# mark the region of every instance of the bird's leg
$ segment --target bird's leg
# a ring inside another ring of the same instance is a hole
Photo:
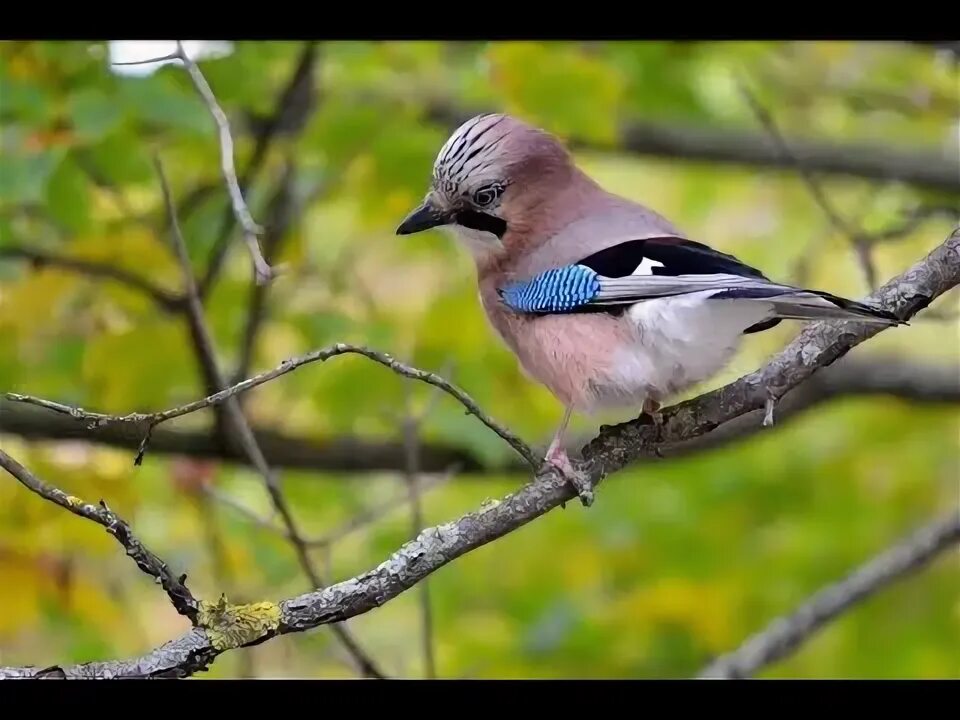
[[[661,407],[660,403],[647,397],[644,401],[642,411],[650,416],[655,426],[660,427],[663,422],[662,414],[659,412]]]
[[[547,451],[545,459],[547,463],[557,468],[568,480],[577,492],[582,504],[587,507],[593,502],[593,494],[589,481],[585,476],[574,469],[563,446],[563,438],[572,414],[572,407],[568,407]]]
[[[565,465],[569,466],[569,459],[563,447],[563,436],[569,423],[572,411],[568,406],[559,426],[556,431],[546,454],[546,460],[558,466]]]

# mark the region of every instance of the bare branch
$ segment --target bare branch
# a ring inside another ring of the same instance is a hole
[[[405,492],[397,496],[356,513],[349,519],[334,529],[320,536],[304,539],[304,543],[309,547],[327,549],[355,532],[375,523],[394,511],[408,504],[411,499],[409,493]],[[205,488],[205,492],[211,497],[240,514],[257,526],[284,537],[290,539],[288,531],[274,523],[269,519],[261,516],[232,497],[214,488]],[[447,472],[419,480],[417,488],[419,497],[432,489],[447,483],[455,476],[455,470],[451,469]]]
[[[175,60],[179,60],[187,71],[195,88],[208,109],[218,129],[221,161],[221,171],[231,202],[232,214],[243,229],[244,239],[251,257],[256,281],[261,284],[267,283],[274,276],[274,271],[264,258],[259,245],[258,237],[263,231],[254,220],[244,199],[242,185],[246,185],[238,180],[234,160],[234,142],[227,116],[217,101],[216,97],[198,66],[186,53],[181,41],[176,40],[177,50],[165,56],[137,61],[113,63],[115,65],[138,65]],[[255,155],[259,163],[266,148],[259,143]],[[222,255],[225,251],[226,237],[229,230],[228,225],[223,234],[223,241],[217,243],[224,247],[218,252]],[[203,284],[205,291],[208,284],[205,280]],[[208,272],[208,278],[212,280],[212,275]]]
[[[234,165],[234,145],[228,119],[217,101],[213,92],[199,68],[184,50],[182,42],[177,40],[177,52],[168,57],[145,61],[152,62],[168,59],[178,59],[182,62],[199,94],[206,105],[218,128],[221,160],[221,170],[231,201],[234,213],[244,232],[244,237],[252,260],[255,276],[261,284],[268,282],[272,276],[272,270],[263,257],[259,246],[258,237],[262,230],[254,221],[247,206],[238,182]]]
[[[194,628],[180,638],[165,644],[143,656],[132,660],[120,661],[92,662],[68,667],[56,665],[45,667],[26,666],[22,667],[0,667],[0,679],[112,679],[135,678],[183,678],[206,670],[219,653],[213,647],[205,631],[200,628]]]
[[[263,244],[264,256],[268,263],[272,263],[299,210],[293,197],[293,189],[295,178],[294,163],[288,160],[271,204],[270,213]],[[250,292],[250,301],[237,368],[233,375],[233,383],[242,380],[249,374],[258,335],[267,314],[266,302],[268,286],[253,280]]]
[[[368,440],[358,437],[348,436],[319,439],[286,435],[267,427],[257,427],[252,430],[270,466],[287,469],[306,469],[351,474],[388,471],[402,471],[404,464],[404,448],[402,442]],[[137,450],[143,437],[143,428],[133,423],[100,425],[72,418],[69,414],[44,410],[32,405],[7,400],[0,393],[0,432],[38,440],[79,440],[106,446]],[[224,460],[250,466],[250,460],[241,449],[221,443],[213,430],[187,430],[159,427],[151,435],[150,448],[151,454],[169,454],[197,458]],[[465,473],[483,472],[488,468],[470,450],[435,442],[424,445],[421,459],[424,472],[442,472],[455,464]],[[505,466],[506,470],[526,467],[522,460],[520,466]]]
[[[136,274],[108,264],[60,255],[21,246],[7,246],[0,249],[0,258],[18,258],[30,261],[36,267],[50,266],[72,271],[98,278],[113,280],[130,288],[146,294],[154,300],[160,308],[167,312],[175,312],[183,306],[183,298],[175,293],[162,288]]]
[[[925,148],[899,148],[861,143],[837,143],[819,140],[790,139],[790,146],[795,157],[813,172],[885,182],[901,182],[921,188],[951,193],[960,193],[960,162],[954,153],[947,153]],[[630,121],[623,124],[616,146],[617,150],[639,155],[697,162],[727,163],[740,166],[777,170],[794,167],[766,134],[674,122],[668,123]],[[428,117],[452,129],[476,113],[491,108],[476,108],[464,109],[441,103],[428,107]],[[572,138],[570,147],[606,150],[579,138]]]
[[[308,364],[344,354],[359,354],[387,367],[402,376],[428,383],[439,388],[456,399],[472,414],[509,444],[535,469],[540,463],[534,452],[526,444],[510,431],[485,414],[470,396],[437,375],[399,362],[387,354],[364,347],[342,343],[312,352],[283,362],[275,369],[259,374],[200,400],[161,412],[148,414],[136,413],[120,416],[91,412],[26,395],[15,393],[6,393],[7,399],[37,405],[66,414],[78,419],[88,420],[94,428],[110,424],[133,424],[147,432],[163,422],[222,403],[236,395],[268,382]]]
[[[231,396],[226,399],[227,418],[233,426],[243,450],[263,477],[273,505],[280,514],[301,566],[314,588],[321,587],[325,584],[312,565],[306,546],[296,527],[291,511],[268,464],[236,399]],[[175,207],[162,165],[157,157],[155,162],[170,222],[175,247],[183,269],[184,279],[187,288],[188,310],[199,333],[197,337],[199,350],[215,374],[216,386],[226,388],[226,381],[217,363],[213,340],[203,316],[203,310],[186,247],[175,213]],[[333,631],[347,649],[363,673],[368,677],[381,678],[385,677],[349,633],[346,627],[336,626]],[[144,438],[137,458],[141,457],[153,426],[151,424]]]
[[[877,272],[871,252],[871,244],[863,232],[844,219],[833,206],[822,187],[812,172],[794,154],[779,129],[771,113],[749,89],[745,82],[740,82],[740,90],[750,108],[788,160],[794,164],[815,201],[835,228],[847,237],[857,256],[864,273],[868,286],[872,289],[877,286]]]
[[[822,590],[788,616],[775,620],[763,630],[750,638],[736,650],[715,660],[699,674],[701,678],[735,679],[749,677],[766,666],[783,659],[794,652],[826,624],[891,584],[920,569],[946,550],[960,542],[960,514],[954,513],[919,530],[858,568],[844,579]]]
[[[284,129],[291,127],[302,129],[316,106],[313,83],[317,52],[317,42],[308,40],[287,83],[279,95],[274,113],[264,127],[255,133],[255,145],[250,159],[239,181],[239,185],[245,193],[262,166],[273,141]],[[221,223],[220,230],[211,250],[205,274],[199,284],[200,297],[206,297],[222,268],[226,256],[231,229],[235,219],[232,209],[228,208]]]
[[[899,224],[890,227],[878,232],[871,233],[869,237],[870,242],[876,244],[897,240],[915,231],[926,221],[938,216],[950,217],[953,222],[960,220],[960,208],[934,205],[930,206],[920,206],[909,211]]]
[[[960,404],[960,371],[956,366],[917,362],[893,357],[859,358],[847,357],[826,368],[779,399],[775,429],[787,426],[786,420],[837,398],[887,396],[918,404]],[[377,442],[349,436],[321,440],[288,436],[264,427],[253,431],[270,467],[334,472],[340,475],[387,471],[403,472],[406,450],[402,442]],[[71,407],[58,404],[58,411],[52,412],[17,402],[11,402],[0,396],[0,431],[31,439],[78,440],[135,450],[142,440],[142,429],[133,423],[89,427],[82,410],[79,419],[70,418]],[[250,459],[238,448],[222,445],[211,431],[156,428],[150,439],[151,452],[207,459],[218,459],[249,465]],[[420,460],[423,473],[444,473],[454,466],[464,480],[485,472],[522,472],[529,467],[521,458],[491,469],[468,450],[426,441],[421,446]],[[762,413],[750,412],[724,423],[708,434],[661,449],[668,460],[750,438],[762,428]],[[590,438],[584,436],[579,442],[571,437],[571,448],[583,446]]]
[[[420,427],[423,417],[414,415],[412,411],[409,386],[407,386],[405,396],[405,411],[402,423],[406,453],[406,464],[404,476],[411,508],[412,538],[416,536],[425,526],[419,485],[420,477],[420,441],[419,437]],[[421,621],[421,640],[423,649],[425,674],[428,679],[437,678],[434,650],[434,635],[432,609],[429,592],[429,582],[426,578],[419,584]]]
[[[764,408],[769,397],[779,400],[822,368],[843,357],[850,349],[883,331],[885,327],[852,322],[816,322],[808,325],[793,341],[764,367],[722,388],[661,411],[662,422],[654,425],[647,415],[615,426],[603,428],[597,438],[583,449],[591,473],[602,476],[642,457],[654,457],[659,448],[705,435],[726,422],[750,412]],[[956,228],[946,241],[909,269],[868,296],[865,301],[890,310],[902,320],[907,320],[960,282],[960,228]],[[908,328],[900,327],[898,331],[909,332]]]
[[[163,56],[133,61],[112,62],[111,64],[117,66],[135,66],[155,63],[160,62],[165,62],[171,60],[182,60],[182,50],[178,45],[178,51]]]
[[[164,589],[178,613],[187,617],[196,625],[199,604],[185,584],[186,576],[174,577],[170,572],[167,565],[142,544],[133,534],[128,524],[101,501],[99,507],[88,503],[55,487],[43,482],[0,448],[0,466],[34,493],[76,515],[100,524],[125,548],[127,555],[131,557],[142,571],[155,579]]]
[[[554,467],[547,465],[526,486],[451,523],[423,530],[373,570],[332,586],[276,603],[261,603],[255,606],[232,606],[224,603],[205,614],[205,628],[213,620],[217,631],[200,638],[194,631],[137,661],[35,670],[31,668],[0,668],[0,677],[75,676],[108,671],[114,676],[137,677],[159,674],[186,675],[206,667],[221,652],[265,641],[280,634],[304,631],[325,624],[338,623],[380,607],[452,561],[515,530],[577,496],[577,491]],[[853,322],[820,322],[809,325],[788,347],[763,368],[724,387],[662,411],[661,422],[654,424],[646,414],[628,423],[602,429],[598,438],[584,448],[585,461],[575,463],[595,487],[611,474],[644,457],[656,455],[658,443],[683,441],[708,433],[718,425],[752,411],[762,409],[769,394],[780,397],[885,328]],[[867,298],[905,321],[960,282],[960,227],[943,244]]]

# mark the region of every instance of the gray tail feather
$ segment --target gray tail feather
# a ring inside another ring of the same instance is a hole
[[[830,319],[851,320],[888,325],[904,325],[908,324],[887,310],[823,292],[798,290],[794,293],[783,294],[765,299],[773,308],[775,317],[785,319],[814,320]]]
[[[745,300],[765,303],[774,309],[772,317],[760,324],[764,327],[770,327],[781,319],[819,320],[824,319],[853,320],[890,325],[908,324],[889,311],[822,291],[810,290],[772,282],[763,278],[718,274],[710,275],[655,276],[649,275],[618,278],[602,278],[600,290],[592,302],[596,304],[623,304],[658,298],[705,292],[713,300]]]
[[[726,290],[713,295],[713,299],[728,299],[753,300],[769,304],[773,310],[772,318],[759,324],[758,330],[773,326],[781,319],[814,320],[834,319],[839,320],[851,320],[888,325],[905,325],[909,324],[887,310],[825,292],[780,286],[779,288],[739,288]]]

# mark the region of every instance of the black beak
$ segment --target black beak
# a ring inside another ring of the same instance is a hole
[[[413,211],[405,218],[396,231],[397,235],[415,234],[441,225],[447,224],[449,220],[446,216],[429,203],[425,202]]]

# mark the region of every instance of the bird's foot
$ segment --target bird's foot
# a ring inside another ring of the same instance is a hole
[[[594,497],[592,484],[586,474],[574,469],[567,454],[557,443],[549,448],[545,459],[546,463],[558,469],[576,491],[583,506],[588,507],[593,503]]]

